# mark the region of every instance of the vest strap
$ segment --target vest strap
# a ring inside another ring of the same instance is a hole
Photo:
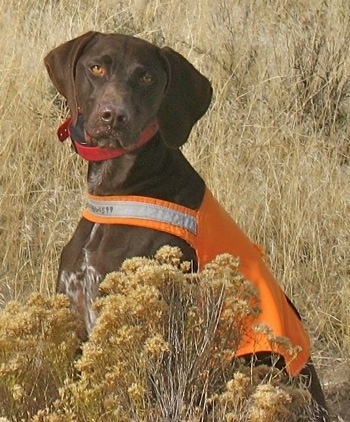
[[[148,227],[158,229],[163,226],[168,225],[181,229],[188,232],[192,235],[196,235],[198,230],[197,212],[183,206],[159,199],[140,196],[107,196],[101,197],[88,194],[87,206],[82,215],[90,221],[102,224],[131,224],[138,225],[136,221],[149,222]]]

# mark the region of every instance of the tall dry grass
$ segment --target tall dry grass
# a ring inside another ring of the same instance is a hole
[[[349,362],[350,348],[349,224],[349,94],[350,3],[343,0],[307,0],[266,2],[262,0],[204,0],[200,2],[173,0],[166,2],[155,0],[83,0],[72,2],[65,0],[18,0],[14,3],[7,0],[0,0],[0,52],[2,59],[0,74],[0,132],[1,136],[0,205],[1,268],[0,277],[0,302],[2,306],[11,299],[23,299],[34,291],[53,293],[60,250],[72,233],[84,204],[84,177],[86,166],[66,145],[62,146],[56,141],[55,130],[67,113],[44,71],[43,57],[54,46],[91,29],[136,35],[161,45],[169,45],[183,54],[211,80],[215,92],[211,108],[194,130],[184,150],[189,159],[221,201],[250,236],[264,246],[274,272],[300,311],[312,335],[317,364],[321,368],[329,366],[329,358]]]

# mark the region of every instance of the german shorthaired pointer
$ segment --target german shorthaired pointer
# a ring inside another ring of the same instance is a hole
[[[160,48],[143,40],[124,35],[90,32],[57,47],[46,56],[45,64],[53,84],[66,99],[72,116],[60,128],[58,134],[61,141],[70,135],[77,152],[88,161],[88,205],[71,240],[63,249],[58,276],[57,291],[68,294],[73,307],[81,318],[85,327],[80,337],[86,339],[96,319],[92,304],[99,294],[99,284],[107,273],[117,270],[125,259],[137,256],[151,256],[163,245],[178,246],[183,252],[183,259],[192,262],[194,270],[200,269],[217,254],[227,252],[240,257],[241,272],[260,289],[262,312],[259,322],[267,322],[275,334],[289,337],[293,345],[303,345],[297,359],[280,350],[281,363],[292,376],[303,372],[309,379],[311,393],[322,410],[315,411],[317,421],[327,421],[327,413],[324,397],[310,357],[309,339],[293,306],[285,296],[266,266],[259,250],[244,234],[215,200],[200,177],[187,161],[179,149],[186,141],[193,126],[207,110],[211,101],[212,91],[209,81],[202,75],[182,56],[168,47]],[[237,355],[248,357],[254,353],[265,362],[271,356],[272,348],[266,339],[258,340],[248,336],[242,343]]]

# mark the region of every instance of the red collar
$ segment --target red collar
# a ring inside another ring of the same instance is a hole
[[[116,158],[135,150],[149,141],[159,130],[159,123],[155,120],[153,121],[142,130],[138,141],[133,148],[128,150],[121,148],[100,147],[87,145],[84,141],[75,139],[72,138],[71,118],[69,116],[59,127],[57,131],[57,136],[61,142],[65,141],[69,137],[71,137],[76,153],[86,160],[94,162],[107,160],[109,159]]]

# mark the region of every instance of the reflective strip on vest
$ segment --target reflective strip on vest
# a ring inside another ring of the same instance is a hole
[[[113,219],[137,219],[154,221],[162,223],[169,224],[185,229],[196,235],[197,231],[197,223],[196,218],[192,213],[186,212],[185,207],[177,207],[181,209],[172,209],[167,206],[153,203],[149,203],[125,199],[125,198],[118,200],[118,197],[114,197],[110,199],[96,199],[92,196],[89,196],[87,203],[87,211],[92,215],[103,219],[107,223],[113,224]]]

